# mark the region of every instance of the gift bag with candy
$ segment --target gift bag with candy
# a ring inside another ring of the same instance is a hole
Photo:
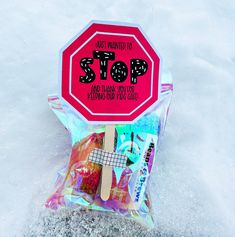
[[[77,208],[81,207],[93,210],[114,213],[134,219],[148,227],[153,227],[153,222],[151,202],[151,188],[147,185],[152,171],[156,173],[156,156],[160,138],[163,133],[171,99],[173,88],[170,74],[161,70],[161,59],[138,26],[91,22],[89,26],[85,29],[61,50],[61,70],[59,95],[49,96],[49,105],[53,111],[71,135],[72,150],[69,162],[64,169],[59,172],[55,193],[46,201],[46,207],[53,209],[61,207]]]

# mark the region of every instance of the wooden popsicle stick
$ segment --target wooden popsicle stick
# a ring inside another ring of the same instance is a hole
[[[101,186],[100,194],[101,198],[103,201],[107,201],[109,199],[111,187],[112,185],[112,167],[110,166],[103,166],[102,169]]]
[[[112,167],[110,166],[103,166],[102,169],[100,193],[101,199],[105,201],[109,199],[111,187],[112,185]],[[105,131],[104,150],[106,150],[113,153],[114,149],[115,129],[115,125],[106,125]]]

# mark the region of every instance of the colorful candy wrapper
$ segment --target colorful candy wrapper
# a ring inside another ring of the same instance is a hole
[[[58,178],[56,184],[56,191],[46,202],[46,208],[56,209],[60,207],[68,207],[73,208],[82,207],[93,210],[114,213],[136,220],[140,223],[150,228],[154,225],[152,213],[151,199],[148,184],[151,172],[156,172],[156,156],[159,144],[159,139],[163,133],[173,90],[173,87],[170,73],[162,73],[161,78],[161,92],[157,103],[149,109],[147,113],[134,123],[130,124],[115,125],[115,137],[114,152],[127,157],[127,164],[125,168],[115,167],[112,168],[112,183],[109,200],[105,201],[102,200],[99,192],[102,166],[96,163],[89,161],[89,156],[94,149],[103,149],[105,133],[105,125],[101,124],[89,124],[85,122],[68,106],[60,101],[58,96],[52,95],[48,98],[50,107],[71,135],[72,149],[70,160],[63,172],[59,172]]]

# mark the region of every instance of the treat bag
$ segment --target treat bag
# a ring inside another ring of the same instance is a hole
[[[93,210],[119,214],[128,218],[134,219],[148,227],[153,227],[153,221],[151,203],[151,195],[152,189],[147,186],[152,171],[156,173],[155,162],[160,138],[164,130],[173,89],[170,73],[164,72],[160,73],[160,58],[138,26],[108,24],[93,22],[71,42],[61,50],[61,70],[59,95],[49,95],[49,105],[53,111],[71,135],[72,150],[69,162],[58,174],[55,193],[46,201],[46,207],[56,209],[62,206],[73,208],[82,207]]]

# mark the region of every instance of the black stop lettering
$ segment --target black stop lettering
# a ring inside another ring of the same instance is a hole
[[[80,76],[80,82],[85,83],[90,83],[94,81],[95,79],[95,74],[93,70],[87,65],[92,64],[93,64],[93,59],[91,58],[82,58],[80,61],[80,65],[83,70],[86,74],[85,76]]]
[[[112,66],[111,71],[111,76],[115,82],[122,82],[126,80],[128,73],[128,69],[125,63],[121,61],[119,61],[115,62]]]
[[[131,59],[131,84],[136,84],[137,82],[137,76],[141,76],[145,74],[147,72],[148,66],[147,62],[145,60],[137,59]]]
[[[100,61],[100,78],[103,80],[107,79],[107,72],[108,60],[114,60],[115,58],[115,54],[114,52],[102,51],[93,51],[93,55],[94,59],[99,59]]]

